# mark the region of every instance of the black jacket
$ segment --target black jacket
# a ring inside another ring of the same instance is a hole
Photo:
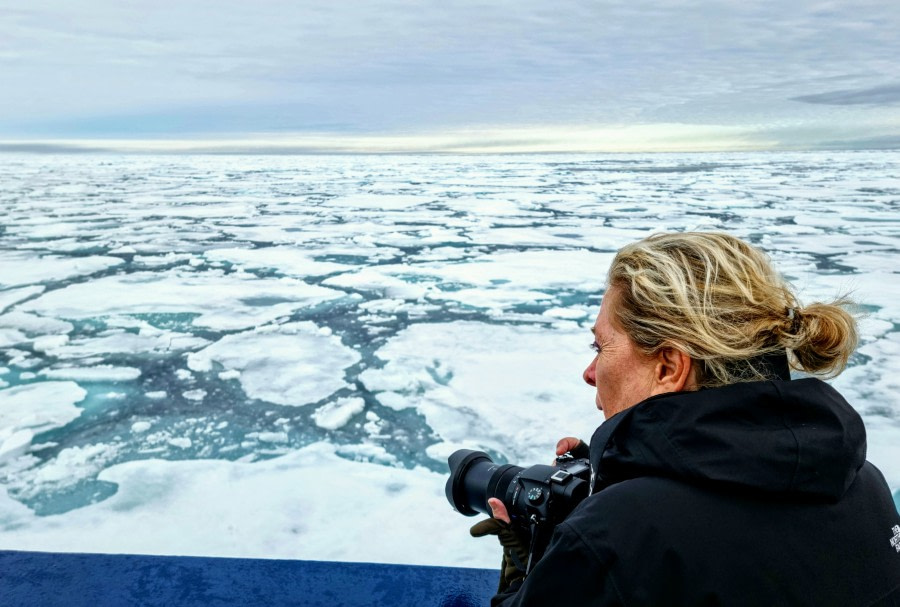
[[[595,432],[590,445],[594,490],[555,531],[547,552],[518,591],[494,597],[493,605],[609,606],[718,605],[774,606],[779,605],[851,606],[900,605],[900,552],[890,543],[900,519],[882,474],[865,459],[865,429],[859,416],[835,390],[817,379],[736,384],[715,389],[667,394],[651,398],[609,419]]]

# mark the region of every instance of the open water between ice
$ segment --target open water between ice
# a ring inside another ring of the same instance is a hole
[[[0,172],[0,548],[347,560],[492,567],[498,554],[493,543],[468,538],[469,520],[451,511],[443,494],[447,454],[460,447],[484,449],[498,459],[527,465],[547,461],[558,437],[589,436],[602,419],[579,375],[591,357],[588,330],[602,295],[604,272],[616,248],[659,230],[724,230],[760,245],[799,288],[805,303],[851,292],[866,313],[861,346],[845,373],[832,382],[863,415],[869,435],[869,458],[884,471],[893,491],[900,483],[900,152],[867,152],[573,156],[385,157],[3,155]]]

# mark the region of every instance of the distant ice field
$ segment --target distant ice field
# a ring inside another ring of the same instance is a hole
[[[848,293],[862,305],[862,342],[847,371],[832,382],[863,415],[869,438],[869,457],[884,473],[893,491],[900,487],[900,152],[871,152],[570,156],[249,156],[0,155],[0,549],[269,557],[495,567],[500,553],[492,541],[469,538],[471,520],[451,511],[444,495],[447,456],[459,447],[485,450],[498,460],[527,465],[549,461],[558,438],[590,435],[602,419],[580,374],[592,357],[588,330],[598,309],[607,267],[617,248],[657,231],[723,230],[762,246],[809,304]]]

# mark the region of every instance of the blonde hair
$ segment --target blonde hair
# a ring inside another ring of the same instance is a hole
[[[831,377],[843,371],[858,341],[856,321],[846,309],[853,303],[844,297],[830,303],[815,303],[801,307],[789,284],[773,268],[766,254],[742,240],[726,234],[688,232],[654,235],[624,247],[617,254],[608,273],[608,286],[617,288],[617,301],[612,310],[614,320],[645,354],[654,354],[664,347],[675,347],[685,352],[695,361],[698,387],[713,387],[743,381],[769,379],[765,366],[760,364],[760,357],[787,352],[793,369]]]

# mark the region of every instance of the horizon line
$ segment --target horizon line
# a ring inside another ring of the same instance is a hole
[[[643,153],[687,153],[789,151],[878,150],[900,149],[900,133],[876,136],[860,133],[855,137],[846,133],[839,137],[821,132],[781,132],[757,126],[693,125],[678,123],[660,123],[649,125],[621,125],[596,127],[544,126],[473,128],[439,132],[354,134],[323,132],[250,133],[222,135],[181,134],[168,137],[0,137],[0,151],[27,153],[114,153],[137,154],[262,155],[386,155],[430,154],[437,155]]]

